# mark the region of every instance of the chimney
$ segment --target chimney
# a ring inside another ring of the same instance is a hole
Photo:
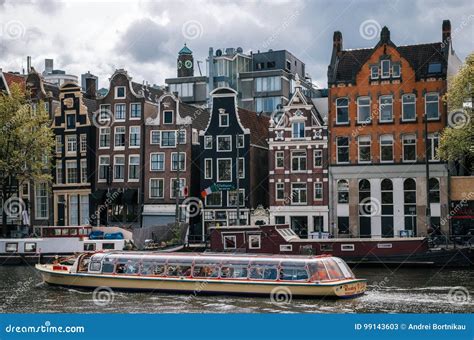
[[[27,73],[29,74],[31,70],[31,56],[27,56]]]
[[[85,88],[86,96],[89,98],[94,99],[96,98],[97,88],[97,81],[96,77],[92,76],[90,77],[86,77],[85,82],[86,90]]]
[[[449,43],[451,39],[451,25],[450,20],[444,20],[442,24],[442,40],[443,44],[449,44]]]
[[[337,53],[335,54],[339,54],[342,51],[343,47],[343,43],[342,34],[340,31],[335,31],[333,37],[333,51]]]

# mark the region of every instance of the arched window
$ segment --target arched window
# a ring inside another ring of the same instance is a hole
[[[429,202],[432,203],[439,203],[440,201],[440,195],[439,184],[439,180],[435,178],[430,178],[429,181]]]
[[[362,215],[370,215],[372,211],[371,212],[372,207],[371,196],[371,187],[370,183],[367,179],[363,179],[359,181],[359,204],[361,205],[359,210],[359,214]]]
[[[410,230],[414,236],[416,233],[416,221],[417,217],[416,210],[416,184],[415,180],[411,178],[407,178],[404,182],[403,186],[404,188],[404,204],[405,226],[405,230]]]
[[[394,228],[393,215],[394,211],[393,198],[393,182],[389,179],[384,179],[381,183],[381,203],[382,225],[382,237],[394,237]]]
[[[339,180],[337,183],[338,199],[338,203],[348,203],[349,185],[347,180]]]

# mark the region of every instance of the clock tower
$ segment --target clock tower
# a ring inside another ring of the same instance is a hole
[[[193,68],[194,64],[192,52],[184,43],[184,47],[180,50],[178,54],[177,65],[177,77],[193,77],[194,75],[194,70]]]

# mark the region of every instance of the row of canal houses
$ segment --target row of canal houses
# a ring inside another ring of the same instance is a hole
[[[254,224],[252,217],[264,211],[269,214],[259,223],[288,224],[303,238],[315,232],[325,232],[340,236],[393,237],[405,232],[409,235],[426,235],[429,227],[448,232],[448,175],[445,164],[435,158],[440,133],[447,123],[447,108],[442,99],[449,77],[460,64],[451,46],[449,20],[443,24],[442,41],[430,44],[398,46],[393,43],[386,27],[382,29],[379,42],[372,48],[344,50],[341,32],[334,32],[332,58],[328,69],[328,96],[317,101],[306,96],[296,74],[293,95],[270,116],[238,108],[238,91],[227,87],[218,87],[210,93],[210,108],[182,103],[177,94],[135,82],[126,70],[118,69],[110,78],[107,95],[98,97],[95,79],[86,80],[85,92],[78,84],[67,82],[59,87],[46,83],[33,68],[23,81],[34,102],[43,101],[51,115],[56,141],[53,157],[52,186],[45,183],[32,183],[18,193],[28,204],[32,225],[131,224],[143,226],[168,224],[177,220],[191,223],[190,235],[197,240],[205,239],[210,226]],[[14,77],[3,72],[3,83],[8,84],[8,77]],[[425,171],[429,161],[429,180]]]

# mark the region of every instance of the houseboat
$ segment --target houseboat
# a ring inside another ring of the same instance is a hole
[[[351,265],[408,266],[463,267],[474,267],[474,251],[473,247],[449,246],[445,245],[431,246],[428,237],[407,237],[385,238],[378,237],[366,238],[311,238],[305,239],[301,238],[287,225],[261,225],[259,226],[230,226],[214,227],[210,229],[210,249],[214,252],[232,252],[262,254],[300,255],[330,255],[340,257],[347,263]]]
[[[199,294],[264,295],[271,296],[283,290],[293,297],[326,297],[351,298],[363,294],[366,289],[366,279],[357,279],[344,261],[336,257],[324,256],[319,257],[305,256],[248,255],[193,253],[121,252],[110,252],[108,253],[85,253],[78,256],[72,265],[68,262],[52,264],[37,264],[36,267],[47,284],[87,288],[108,287],[115,289],[146,290],[169,292]]]
[[[0,265],[11,265],[43,263],[50,262],[58,257],[69,256],[78,253],[96,251],[105,251],[122,250],[127,249],[133,246],[132,237],[131,233],[121,228],[115,227],[68,226],[42,226],[36,228],[32,237],[16,238],[4,238],[0,239]]]

